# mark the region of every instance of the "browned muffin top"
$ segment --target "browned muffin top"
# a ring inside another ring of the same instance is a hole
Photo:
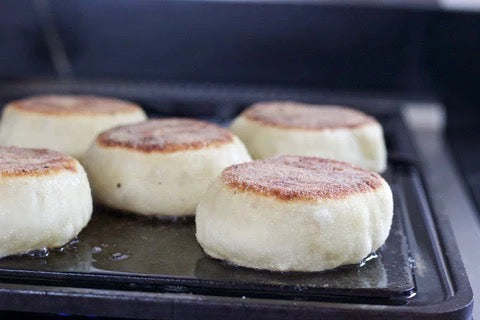
[[[112,98],[81,95],[41,95],[13,101],[9,103],[8,107],[27,112],[37,113],[60,116],[73,115],[102,115],[107,114],[130,113],[143,111],[138,105],[130,102]]]
[[[233,135],[227,130],[216,125],[206,122],[192,119],[180,118],[166,118],[150,120],[134,124],[121,126],[106,131],[97,137],[97,143],[106,147],[121,147],[144,152],[159,152],[168,153],[185,150],[191,150],[200,149],[213,146],[219,146],[233,141]]]
[[[75,172],[77,169],[77,161],[71,157],[52,150],[42,149],[35,149],[0,146],[0,176],[6,177],[23,176],[35,176],[52,174],[63,170],[67,170]]]
[[[261,195],[270,196],[283,200],[306,200],[339,199],[354,194],[373,191],[382,185],[382,178],[376,173],[367,171],[344,162],[314,157],[290,156],[281,156],[273,158],[249,162],[230,166],[224,170],[221,177],[226,185],[237,190],[257,193]]]
[[[288,101],[286,102],[263,102],[255,104],[248,108],[243,114],[247,119],[258,122],[264,125],[290,129],[300,129],[315,130],[344,128],[354,128],[371,123],[376,123],[375,119],[360,111],[346,107],[336,106],[311,105]]]

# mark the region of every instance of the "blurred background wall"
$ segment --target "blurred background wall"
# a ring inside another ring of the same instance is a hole
[[[396,1],[389,5],[382,5],[374,1],[344,1],[334,4],[304,1],[271,3],[216,1],[94,0],[2,0],[0,4],[0,81],[23,78],[114,79],[139,81],[223,83],[232,84],[293,86],[333,90],[370,92],[415,97],[436,97],[447,105],[449,112],[449,125],[477,125],[480,120],[472,116],[472,109],[478,113],[480,64],[480,17],[478,13],[444,11],[433,1]]]

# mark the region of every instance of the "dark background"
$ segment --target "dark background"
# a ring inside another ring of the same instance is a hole
[[[108,79],[181,83],[188,82],[286,86],[389,94],[410,97],[432,97],[443,101],[448,107],[450,127],[476,126],[479,122],[478,118],[480,62],[480,14],[440,10],[434,1],[395,1],[383,6],[377,1],[345,1],[330,4],[309,1],[273,2],[254,2],[123,0],[36,0],[2,0],[0,4],[0,80],[57,78],[62,79]]]

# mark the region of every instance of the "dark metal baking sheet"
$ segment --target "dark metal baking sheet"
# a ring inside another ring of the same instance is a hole
[[[377,253],[377,257],[358,265],[351,265],[319,273],[278,273],[237,267],[209,257],[203,253],[195,238],[195,227],[193,219],[189,219],[170,223],[116,212],[97,207],[89,224],[80,234],[77,240],[59,250],[51,250],[47,256],[41,255],[34,256],[30,255],[14,256],[0,259],[0,275],[22,277],[22,281],[56,280],[57,284],[72,285],[83,287],[96,286],[126,290],[141,289],[150,291],[200,293],[231,296],[230,295],[254,297],[261,296],[315,299],[319,296],[330,299],[361,298],[379,298],[386,299],[412,296],[415,286],[412,270],[411,260],[400,213],[395,213],[391,233],[386,243]],[[389,303],[401,303],[395,299]]]
[[[227,317],[234,319],[272,319],[334,317],[338,319],[406,319],[467,319],[472,313],[472,294],[455,241],[446,217],[431,210],[428,192],[422,183],[421,168],[405,127],[396,109],[396,100],[344,94],[331,94],[307,90],[242,87],[123,84],[119,83],[78,81],[67,85],[46,81],[0,84],[0,102],[31,94],[61,92],[112,95],[137,101],[154,113],[164,116],[191,116],[214,120],[225,124],[247,104],[258,100],[287,99],[310,102],[346,104],[364,109],[378,117],[383,124],[390,156],[390,167],[386,177],[394,190],[395,204],[395,221],[391,238],[380,252],[380,258],[369,262],[363,268],[349,269],[358,271],[356,280],[349,283],[355,285],[355,294],[349,295],[346,282],[339,278],[347,272],[343,269],[305,276],[322,276],[332,287],[322,287],[322,282],[303,282],[300,274],[287,274],[288,280],[286,284],[283,275],[231,267],[205,257],[198,247],[193,246],[193,225],[189,221],[172,226],[133,217],[97,211],[93,221],[104,222],[88,227],[80,236],[80,241],[61,252],[56,252],[45,258],[12,257],[0,262],[0,309],[36,312],[57,312],[77,314],[151,319],[160,318],[182,319],[203,317],[223,319]],[[128,225],[144,230],[144,236],[153,233],[156,228],[169,228],[171,239],[183,238],[174,245],[163,249],[163,258],[154,262],[160,255],[157,241],[141,241],[142,233],[129,234]],[[100,240],[116,228],[107,221],[122,220],[123,229],[117,230],[120,241]],[[382,287],[379,274],[366,276],[368,270],[381,271],[376,265],[381,261],[387,276],[387,285]],[[146,268],[132,272],[132,265],[140,261],[156,270],[171,270],[167,277]],[[175,265],[178,251],[196,261],[187,267],[182,263]],[[405,258],[398,261],[386,259],[386,252]],[[95,237],[91,244],[82,240],[90,231]],[[415,286],[412,292],[403,291],[411,279]],[[138,245],[141,255],[125,246],[131,244]],[[390,275],[391,270],[407,273],[395,278]],[[362,283],[361,273],[369,280]],[[401,243],[388,244],[395,238]],[[401,254],[391,252],[400,249]]]

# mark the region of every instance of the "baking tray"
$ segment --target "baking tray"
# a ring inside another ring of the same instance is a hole
[[[195,241],[193,219],[168,223],[120,213],[96,206],[92,220],[75,241],[59,250],[53,250],[46,256],[41,254],[10,257],[0,260],[0,309],[9,310],[139,318],[196,318],[200,316],[216,318],[276,318],[324,316],[374,318],[425,318],[465,319],[471,315],[472,294],[454,239],[445,218],[431,212],[428,197],[423,185],[420,166],[394,102],[381,99],[356,98],[351,96],[328,95],[305,92],[208,87],[201,89],[193,87],[142,87],[87,83],[67,86],[51,83],[32,83],[30,87],[24,83],[20,86],[9,85],[0,98],[4,100],[40,92],[71,92],[105,94],[138,101],[154,116],[192,116],[225,124],[250,102],[274,98],[344,103],[367,110],[379,119],[384,127],[390,157],[388,170],[384,176],[392,187],[395,203],[394,223],[386,244],[377,252],[378,256],[362,265],[353,265],[319,273],[276,273],[235,267],[206,256]]]
[[[412,296],[416,292],[408,246],[400,216],[397,208],[391,233],[386,243],[371,260],[358,265],[347,266],[320,273],[280,273],[261,271],[233,266],[205,255],[195,239],[195,225],[193,219],[168,223],[146,218],[134,217],[96,207],[91,222],[72,243],[58,250],[51,250],[47,257],[42,251],[35,254],[16,256],[0,259],[0,276],[16,277],[26,281],[54,281],[58,284],[71,286],[105,288],[124,290],[139,290],[204,294],[227,296],[266,297],[340,300],[368,298],[377,298],[389,304],[405,302],[399,299]]]

